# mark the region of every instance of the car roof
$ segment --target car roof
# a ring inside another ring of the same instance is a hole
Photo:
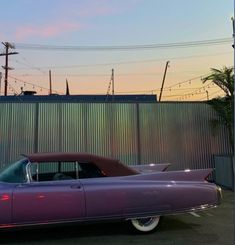
[[[22,155],[28,158],[30,162],[57,162],[61,161],[63,162],[76,161],[84,163],[88,163],[91,162],[93,163],[108,176],[122,176],[138,174],[139,173],[138,171],[131,168],[130,168],[119,161],[119,160],[107,157],[99,156],[87,153],[62,152],[49,152],[45,153],[41,153],[25,154]]]

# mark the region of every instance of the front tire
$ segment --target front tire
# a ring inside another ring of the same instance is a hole
[[[131,222],[135,229],[136,228],[138,231],[143,232],[147,232],[145,233],[153,231],[158,225],[160,220],[160,216],[154,216],[156,217],[151,217],[135,219],[131,219]]]

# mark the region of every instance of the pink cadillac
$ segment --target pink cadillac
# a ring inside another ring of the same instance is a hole
[[[76,222],[125,220],[130,222],[138,231],[147,232],[154,230],[158,225],[160,216],[204,210],[208,208],[216,207],[221,201],[221,189],[214,184],[207,181],[207,176],[211,173],[211,169],[175,171],[164,171],[169,164],[159,164],[141,165],[130,167],[126,166],[117,160],[84,153],[38,153],[36,154],[24,155],[24,158],[14,163],[0,173],[0,228]]]

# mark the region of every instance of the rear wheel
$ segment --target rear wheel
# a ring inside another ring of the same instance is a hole
[[[145,218],[133,219],[131,221],[132,225],[139,231],[144,232],[150,232],[154,230],[157,226],[158,225],[160,220],[160,216],[157,216],[153,217],[149,217]]]

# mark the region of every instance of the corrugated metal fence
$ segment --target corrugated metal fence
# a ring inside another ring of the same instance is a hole
[[[233,160],[232,156],[225,155],[227,156],[219,155],[215,155],[214,158],[216,172],[215,170],[215,179],[216,183],[226,188],[234,190],[234,179],[233,164]]]
[[[213,167],[213,155],[224,154],[222,155],[231,154],[230,150],[227,132],[225,128],[221,127],[215,132],[211,126],[211,119],[217,116],[209,105],[202,103],[84,103],[40,103],[0,103],[0,165],[2,166],[15,160],[22,153],[57,151],[72,151],[87,152],[105,156],[112,156],[119,159],[127,164],[134,164],[159,162],[168,162],[172,163],[172,169],[195,168],[200,168]]]

